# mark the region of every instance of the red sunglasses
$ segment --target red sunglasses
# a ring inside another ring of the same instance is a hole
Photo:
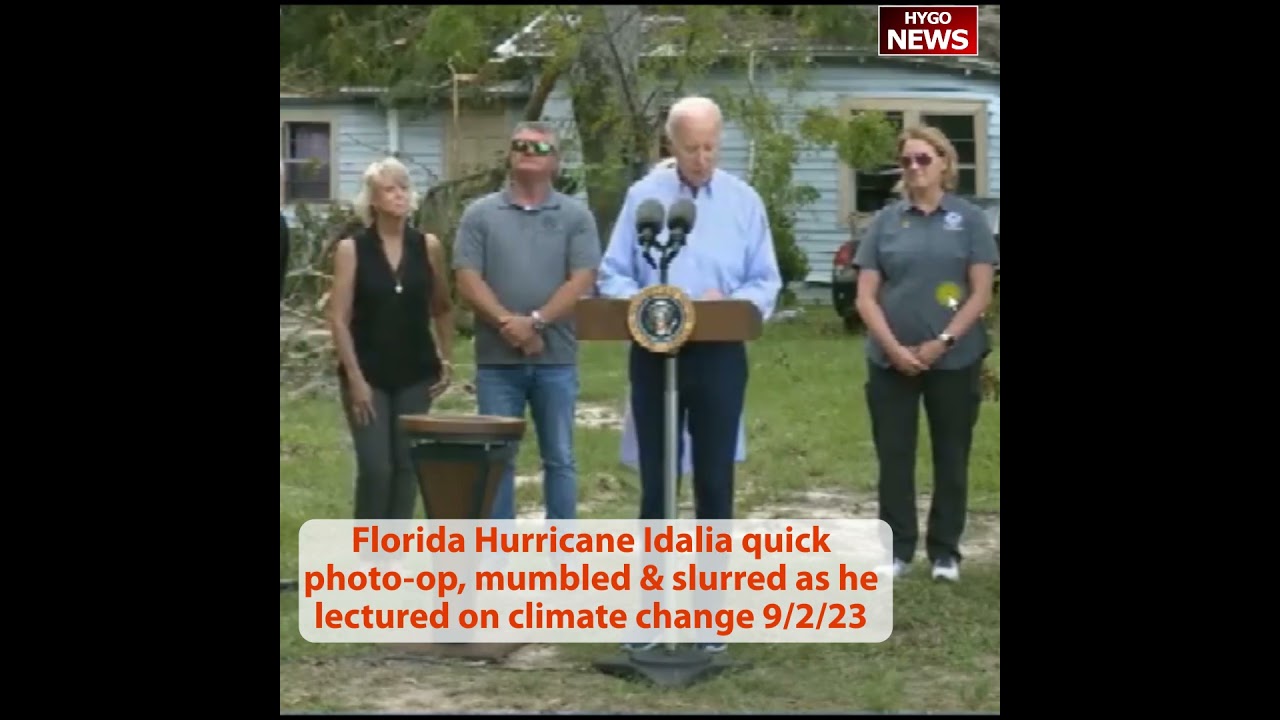
[[[899,160],[901,166],[905,169],[909,169],[914,165],[923,168],[929,167],[934,159],[931,155],[923,153],[918,154],[901,156]]]

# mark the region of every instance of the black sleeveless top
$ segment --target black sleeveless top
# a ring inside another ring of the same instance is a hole
[[[430,326],[429,300],[432,294],[435,277],[429,264],[425,235],[412,228],[406,228],[401,262],[397,271],[393,270],[383,249],[381,239],[371,226],[355,234],[356,267],[350,328],[362,373],[371,386],[386,391],[394,391],[417,383],[438,381],[441,368]]]

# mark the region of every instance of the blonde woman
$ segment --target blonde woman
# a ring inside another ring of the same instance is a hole
[[[916,550],[918,535],[914,478],[919,410],[923,399],[931,439],[934,471],[933,496],[925,544],[934,580],[959,580],[960,541],[966,522],[969,454],[981,400],[981,366],[989,346],[980,319],[991,299],[994,267],[998,262],[998,251],[984,211],[954,194],[958,178],[957,155],[952,143],[936,128],[924,126],[905,129],[897,142],[904,196],[878,212],[855,256],[854,265],[859,268],[856,306],[867,328],[868,379],[865,390],[879,466],[879,515],[893,531],[894,576],[905,574]]]
[[[330,299],[329,320],[338,355],[341,394],[357,457],[355,519],[412,519],[419,491],[406,439],[396,420],[402,414],[424,414],[450,381],[454,324],[443,247],[435,235],[421,233],[407,224],[418,203],[407,169],[395,158],[372,163],[364,173],[361,190],[353,203],[365,226],[352,237],[341,239],[336,249],[333,287]]]

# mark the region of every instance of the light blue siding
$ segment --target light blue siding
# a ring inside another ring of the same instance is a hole
[[[434,112],[406,108],[400,110],[400,126],[399,157],[409,170],[413,182],[421,195],[444,178],[446,172],[445,163],[445,126],[446,116],[442,107]]]
[[[350,100],[343,102],[317,102],[300,99],[281,99],[282,117],[290,110],[304,111],[317,119],[329,119],[336,134],[336,159],[338,170],[338,200],[351,202],[359,191],[363,173],[370,163],[388,156],[392,149],[387,111],[382,105],[370,100]],[[399,112],[399,156],[409,170],[416,189],[421,195],[445,176],[445,109],[402,108]],[[286,217],[293,222],[293,206],[285,207]]]
[[[337,190],[339,200],[350,201],[358,191],[362,175],[369,163],[386,154],[388,138],[386,117],[381,108],[371,101],[357,100],[327,102],[319,103],[303,99],[291,100],[281,98],[281,117],[288,119],[290,111],[305,112],[307,117],[330,122],[332,131],[336,133],[336,157],[332,158],[338,169]],[[293,206],[285,206],[286,217],[293,222]]]
[[[785,109],[782,120],[793,128],[808,107],[839,108],[844,100],[854,98],[943,99],[987,102],[987,164],[988,194],[998,196],[1000,187],[999,126],[999,81],[995,78],[925,66],[903,67],[856,61],[841,63],[828,61],[803,73],[804,87],[790,96],[783,77],[764,71],[757,71],[756,86],[764,89],[772,103]],[[840,216],[839,163],[831,150],[803,151],[794,169],[795,181],[813,186],[821,196],[817,202],[800,211],[797,220],[798,240],[810,260],[809,282],[829,282],[834,253],[850,235]],[[749,173],[751,152],[749,139],[738,124],[728,119],[722,141],[720,167],[745,179]],[[745,93],[748,86],[746,71],[717,71],[685,91],[690,94]],[[568,139],[576,138],[571,105],[564,83],[557,86],[545,108],[544,119],[557,124]],[[566,166],[573,167],[581,160],[576,154],[566,158]]]
[[[784,109],[784,122],[792,126],[809,107],[840,108],[843,101],[851,98],[942,99],[985,102],[987,110],[987,194],[1000,195],[1000,111],[998,78],[922,65],[906,67],[882,64],[871,58],[864,61],[824,61],[803,73],[803,88],[789,95],[782,76],[758,69],[755,86],[765,89],[773,104]],[[799,156],[794,172],[795,181],[813,186],[820,193],[819,201],[798,213],[797,222],[798,239],[809,258],[809,282],[828,283],[834,253],[850,235],[840,216],[840,166],[831,150],[808,150]],[[390,152],[387,116],[382,106],[367,100],[322,103],[281,99],[282,112],[294,107],[327,114],[336,125],[340,200],[351,200],[358,190],[361,175],[368,163]],[[399,151],[421,192],[444,177],[447,107],[400,110]],[[546,102],[542,119],[556,126],[564,149],[563,166],[568,170],[582,167],[570,97],[564,82],[559,83]],[[746,179],[752,158],[749,139],[731,117],[726,124],[721,153],[721,168]],[[745,71],[715,71],[698,85],[686,87],[689,94],[745,93],[748,84]],[[524,99],[508,101],[508,119],[513,128],[523,108]]]

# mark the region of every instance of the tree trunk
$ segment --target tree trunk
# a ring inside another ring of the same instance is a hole
[[[589,206],[599,229],[602,244],[607,244],[627,190],[646,155],[641,139],[648,134],[636,131],[639,126],[646,124],[639,106],[638,65],[642,41],[639,5],[582,6],[584,34],[571,75],[573,109],[585,171]]]
[[[561,74],[559,70],[543,70],[535,87],[523,111],[523,122],[536,122],[541,120],[546,102]]]

